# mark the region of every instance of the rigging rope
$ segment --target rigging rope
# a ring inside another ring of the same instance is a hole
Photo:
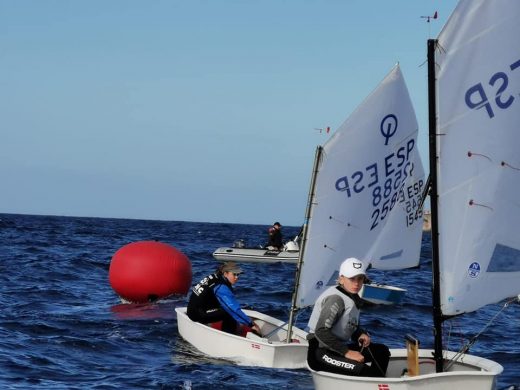
[[[482,329],[481,331],[471,338],[467,344],[460,349],[457,353],[451,360],[449,364],[445,367],[444,372],[448,371],[459,358],[461,356],[467,352],[471,346],[473,346],[482,333],[487,330],[487,329],[504,310],[512,303],[516,301],[520,303],[520,294],[518,297],[512,298],[504,303],[503,307],[500,309]]]
[[[284,322],[276,327],[268,333],[262,336],[263,338],[267,338],[268,339],[275,333],[279,330],[281,329],[288,324],[288,320],[287,322]],[[295,324],[297,320],[299,315],[301,314],[301,310],[296,310],[295,313],[294,322]],[[284,340],[287,341],[287,338]]]
[[[370,346],[368,346],[367,349],[372,357],[373,363],[375,363],[378,369],[384,378],[386,376],[386,372],[384,372],[378,363],[370,348]],[[361,350],[362,353],[363,349],[363,347]]]

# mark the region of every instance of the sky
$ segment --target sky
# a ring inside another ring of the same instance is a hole
[[[456,5],[456,0],[141,0],[0,0],[0,213],[5,213],[233,223],[302,225],[315,152],[399,61],[416,111],[419,124],[419,148],[427,172],[427,97],[426,40],[436,37]],[[427,23],[424,17],[438,11],[438,19]],[[330,135],[314,129],[331,127]]]

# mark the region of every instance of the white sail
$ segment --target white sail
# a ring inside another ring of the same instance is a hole
[[[424,172],[417,148],[417,121],[400,68],[397,64],[381,83],[345,122],[324,146],[318,172],[307,236],[296,304],[300,307],[311,305],[326,286],[336,283],[338,266],[345,258],[354,256],[371,262],[374,267],[384,269],[398,269],[418,265],[422,228],[422,214],[418,206],[424,184]]]
[[[518,199],[520,187],[520,71],[520,0],[468,0],[460,2],[439,37],[439,49],[437,54],[438,106],[438,147],[439,241],[441,305],[443,314],[452,315],[475,310],[483,306],[520,293],[520,235],[517,230],[520,219],[520,203]]]

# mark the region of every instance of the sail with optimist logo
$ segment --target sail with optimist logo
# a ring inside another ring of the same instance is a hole
[[[315,181],[312,185],[307,217],[309,223],[304,225],[304,234],[302,256],[299,268],[300,273],[296,301],[292,304],[301,307],[312,305],[320,293],[329,286],[335,284],[340,263],[347,257],[355,257],[370,261],[373,267],[381,269],[401,269],[418,265],[422,231],[421,195],[424,184],[424,173],[417,145],[418,126],[414,111],[400,67],[396,65],[380,84],[351,115],[317,153]]]

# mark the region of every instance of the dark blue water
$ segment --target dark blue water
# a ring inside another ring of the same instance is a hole
[[[217,264],[210,254],[215,248],[231,244],[235,238],[244,238],[251,244],[262,243],[267,226],[88,218],[32,216],[0,214],[0,300],[2,307],[0,318],[0,388],[85,389],[145,388],[172,389],[188,388],[197,389],[215,388],[244,389],[313,389],[311,375],[306,370],[279,370],[236,366],[224,361],[204,357],[178,336],[174,307],[186,304],[186,297],[170,299],[151,305],[122,305],[108,283],[108,271],[112,255],[123,245],[140,240],[158,240],[172,245],[184,252],[192,262],[194,282],[213,270]],[[423,347],[432,347],[430,308],[430,238],[425,234],[420,269],[389,272],[370,271],[374,280],[408,288],[406,298],[400,306],[379,307],[363,314],[363,325],[371,330],[373,338],[394,348],[403,348],[405,333],[413,333],[419,338]],[[276,317],[287,318],[295,266],[283,264],[245,264],[245,273],[237,285],[237,294],[242,302]],[[520,305],[511,305],[479,340],[471,352],[497,361],[505,367],[505,373],[499,377],[499,388],[520,384]],[[450,345],[453,350],[464,340],[481,330],[501,306],[491,305],[451,322]],[[296,323],[304,328],[309,313],[301,313]],[[296,235],[298,228],[285,228],[285,237]]]

